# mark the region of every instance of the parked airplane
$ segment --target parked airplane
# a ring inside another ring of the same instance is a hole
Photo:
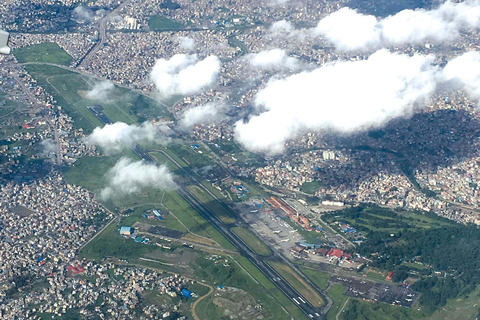
[[[9,33],[3,30],[0,30],[0,54],[9,54],[12,48],[8,47]]]

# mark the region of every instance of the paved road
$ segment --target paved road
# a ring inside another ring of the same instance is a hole
[[[238,250],[241,255],[245,257],[254,265],[281,291],[309,318],[319,320],[323,319],[321,308],[316,308],[309,302],[292,286],[273,268],[250,248],[244,241],[227,227],[214,213],[204,206],[202,202],[195,197],[181,182],[175,181],[178,186],[177,191],[187,202],[234,246]],[[132,149],[137,155],[148,163],[159,164],[146,150],[137,144]],[[112,123],[103,113],[95,112],[90,108],[92,112],[98,119],[104,123]]]
[[[61,165],[62,161],[61,154],[59,136],[57,127],[55,123],[51,117],[47,117],[47,121],[49,124],[53,129],[54,133],[54,137],[56,145],[56,151],[57,165]],[[30,92],[19,77],[14,73],[12,73],[12,76],[15,80],[20,86],[22,90],[30,99],[34,104],[37,100],[35,96],[34,96],[32,92]]]
[[[133,0],[126,0],[118,6],[104,17],[100,20],[99,29],[100,40],[80,61],[77,67],[83,68],[89,63],[91,59],[103,46],[106,41],[106,25],[109,20],[128,4]]]

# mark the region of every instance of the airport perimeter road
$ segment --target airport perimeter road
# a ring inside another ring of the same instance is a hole
[[[226,226],[214,213],[204,206],[202,202],[195,197],[185,186],[177,181],[178,188],[176,190],[187,202],[219,232],[245,257],[255,266],[281,291],[309,318],[317,320],[323,319],[322,316],[321,308],[316,308],[309,302],[273,268],[259,256],[239,237]],[[139,157],[150,163],[158,163],[150,154],[137,144],[132,149]],[[112,123],[101,111],[89,109],[102,123]]]

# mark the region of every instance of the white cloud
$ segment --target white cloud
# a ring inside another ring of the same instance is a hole
[[[127,147],[131,147],[136,143],[144,141],[153,141],[159,143],[163,143],[167,140],[160,132],[158,128],[150,122],[146,122],[141,125],[131,125],[121,122],[117,122],[113,124],[107,124],[102,128],[98,127],[86,138],[86,142],[91,145],[97,145],[108,151],[117,150],[117,151]]]
[[[205,105],[199,106],[189,109],[184,113],[180,122],[180,127],[187,129],[191,128],[195,125],[202,123],[211,123],[220,120],[225,117],[226,107],[225,103],[221,102],[219,103],[209,103]]]
[[[195,41],[193,38],[185,36],[179,36],[178,39],[180,48],[185,49],[183,50],[188,50],[190,51],[194,49],[195,45]]]
[[[187,95],[197,93],[209,86],[213,85],[217,81],[221,66],[220,60],[215,56],[209,56],[203,60],[199,61],[196,55],[176,54],[170,60],[162,59],[158,59],[152,70],[150,77],[160,93],[164,97],[168,97],[174,95]]]
[[[57,150],[55,141],[52,139],[48,138],[41,141],[42,151],[40,154],[40,156],[46,157],[50,155],[51,153],[55,153]]]
[[[472,0],[459,3],[448,1],[435,10],[418,9],[414,10],[404,10],[394,15],[378,20],[375,16],[361,14],[349,8],[343,8],[323,19],[318,23],[317,27],[313,29],[313,33],[322,35],[333,44],[339,50],[367,50],[396,45],[408,44],[417,44],[428,41],[433,42],[451,41],[458,37],[460,30],[480,27],[480,0]]]
[[[94,16],[93,11],[87,8],[82,6],[78,6],[73,10],[72,15],[73,19],[78,21],[79,22],[88,22],[93,20]]]
[[[434,57],[417,55],[412,57],[381,50],[370,56],[368,60],[356,61],[341,61],[325,65],[313,71],[296,74],[283,79],[270,81],[265,88],[259,91],[255,100],[255,107],[259,110],[260,114],[251,118],[248,122],[237,122],[235,126],[235,135],[237,140],[250,150],[277,154],[283,150],[285,142],[306,131],[313,130],[330,129],[341,132],[348,132],[380,126],[395,117],[410,114],[419,102],[428,97],[435,89],[439,75],[438,67],[433,65]]]
[[[359,14],[356,11],[349,8],[343,8],[328,16],[320,21],[314,31],[315,32],[323,35],[331,42],[335,45],[337,49],[346,51],[361,48],[367,48],[376,47],[380,40],[380,32],[376,27],[377,23],[377,19],[373,16]]]
[[[293,57],[289,57],[284,50],[276,48],[271,50],[262,51],[258,53],[255,53],[247,55],[246,58],[252,66],[264,69],[275,70],[288,69],[292,70],[300,68],[300,64],[299,60]]]
[[[443,71],[444,80],[447,81],[452,82],[466,91],[471,96],[476,99],[480,99],[480,52],[468,52],[448,62]]]
[[[87,99],[104,101],[110,100],[112,96],[115,87],[114,86],[112,82],[108,81],[104,81],[96,83],[92,89],[86,93],[86,97]]]
[[[172,174],[165,165],[159,166],[152,164],[146,164],[143,160],[134,162],[127,158],[121,158],[106,174],[107,180],[107,184],[105,188],[100,191],[100,198],[105,200],[126,195],[140,191],[145,188],[154,188],[163,190],[167,190],[175,188],[175,185]]]
[[[284,20],[280,20],[273,23],[272,24],[268,29],[270,33],[275,34],[289,33],[295,30],[295,29],[292,23],[288,21]]]
[[[282,5],[287,3],[291,0],[271,0],[269,4],[274,6],[277,5]]]

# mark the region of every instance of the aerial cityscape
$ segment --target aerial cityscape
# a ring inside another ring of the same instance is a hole
[[[339,320],[480,320],[480,7],[480,0],[237,0],[0,0],[0,320],[46,319]]]

